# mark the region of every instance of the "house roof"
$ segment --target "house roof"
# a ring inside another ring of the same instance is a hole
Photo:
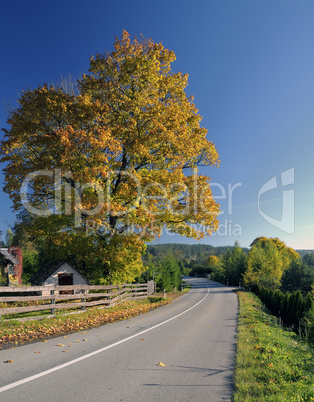
[[[1,254],[4,258],[4,259],[8,261],[15,266],[16,265],[19,263],[18,259],[16,257],[11,254],[7,248],[0,248],[0,256]]]
[[[50,276],[59,268],[65,263],[71,266],[72,270],[73,269],[88,282],[88,281],[72,264],[67,261],[52,261],[54,262],[50,262],[47,264],[42,268],[30,279],[30,283],[34,286],[39,286]]]

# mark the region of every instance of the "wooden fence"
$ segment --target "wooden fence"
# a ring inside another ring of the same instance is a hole
[[[142,284],[127,284],[103,286],[90,286],[84,285],[62,286],[26,286],[16,287],[0,286],[0,319],[2,314],[16,314],[44,310],[50,310],[53,316],[58,309],[68,309],[79,308],[83,310],[87,307],[98,306],[111,307],[118,304],[127,299],[136,299],[145,298],[154,292],[154,282],[152,281]],[[42,302],[39,304],[17,307],[16,302],[35,302],[37,301]],[[1,303],[6,303],[6,306],[2,308]]]

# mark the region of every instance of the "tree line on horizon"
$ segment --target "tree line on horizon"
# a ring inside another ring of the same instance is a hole
[[[278,288],[279,282],[281,282],[281,288],[288,291],[293,290],[309,291],[313,282],[311,268],[314,264],[314,253],[309,252],[301,254],[288,247],[277,239],[258,238],[251,244],[251,248],[243,248],[236,242],[234,246],[215,246],[204,244],[197,244],[193,245],[180,243],[148,244],[147,249],[142,258],[143,267],[142,272],[147,272],[147,266],[154,264],[159,264],[167,258],[180,267],[181,275],[204,276],[210,275],[213,280],[235,286],[244,285],[249,286],[257,281],[260,284],[269,282],[270,286]],[[7,246],[15,245],[22,248],[23,254],[23,282],[26,283],[39,269],[53,258],[50,248],[51,244],[46,239],[37,240],[31,239],[25,228],[25,221],[27,217],[23,216],[24,224],[17,224],[13,229],[8,230],[5,237]],[[73,256],[67,259],[78,268],[92,283],[96,283],[103,273],[99,271],[99,267],[95,266],[91,270],[88,265],[81,262]],[[57,253],[54,258],[60,259]],[[271,266],[278,267],[272,270]]]

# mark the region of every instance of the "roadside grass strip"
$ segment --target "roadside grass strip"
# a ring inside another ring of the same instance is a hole
[[[234,382],[233,402],[254,401],[314,401],[314,350],[302,339],[294,333],[280,326],[277,318],[271,315],[256,296],[250,292],[238,291],[239,303],[239,313],[236,362]]]

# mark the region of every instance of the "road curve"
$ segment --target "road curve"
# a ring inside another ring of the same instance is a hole
[[[199,278],[190,279],[192,287],[189,293],[176,300],[169,305],[143,315],[65,337],[51,339],[44,343],[39,342],[0,352],[0,399],[7,402],[30,401],[126,401],[216,401],[231,400],[236,349],[236,339],[238,308],[237,296],[231,289],[215,282]],[[4,363],[10,359],[14,363]]]

